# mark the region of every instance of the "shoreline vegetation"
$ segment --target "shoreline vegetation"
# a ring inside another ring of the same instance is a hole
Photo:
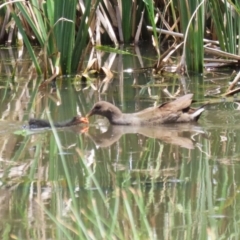
[[[24,45],[27,49],[39,75],[44,74],[45,79],[50,81],[60,75],[71,74],[93,70],[97,72],[103,71],[98,50],[106,49],[106,46],[112,45],[114,47],[107,47],[108,51],[115,51],[121,44],[131,43],[136,47],[140,44],[152,43],[156,51],[156,62],[154,66],[150,66],[155,74],[166,71],[188,75],[188,71],[201,73],[206,69],[238,66],[240,61],[238,39],[240,28],[240,3],[228,1],[206,0],[196,0],[193,4],[189,1],[166,0],[158,1],[143,0],[133,1],[101,1],[97,0],[93,1],[74,0],[70,1],[65,0],[55,1],[51,0],[47,1],[32,0],[28,1],[21,0],[10,1],[0,5],[0,44],[9,46],[16,45]],[[83,69],[84,55],[94,48],[89,60],[87,69]],[[175,51],[180,51],[181,57],[177,61],[173,58]],[[41,49],[40,54],[36,55],[33,48],[37,44]],[[160,51],[161,47],[167,44],[168,48],[165,52]],[[205,58],[206,54],[211,57]]]

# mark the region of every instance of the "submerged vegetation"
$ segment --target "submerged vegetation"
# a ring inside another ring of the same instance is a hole
[[[233,65],[238,64],[240,51],[238,41],[240,26],[239,22],[240,6],[239,2],[211,0],[181,1],[176,0],[166,1],[139,0],[135,1],[104,1],[62,0],[56,1],[52,0],[44,1],[32,0],[28,1],[16,0],[17,1],[6,2],[0,5],[0,43],[10,45],[24,43],[34,63],[36,69],[39,74],[53,75],[53,78],[60,74],[75,73],[83,70],[83,63],[85,55],[92,47],[101,45],[112,44],[116,47],[123,43],[146,44],[142,41],[152,41],[156,51],[156,62],[155,69],[157,73],[164,70],[166,66],[172,65],[170,60],[175,51],[181,48],[182,54],[181,59],[177,60],[171,70],[183,73],[188,71],[202,72],[205,66],[218,67],[224,65]],[[97,53],[95,53],[96,57],[92,58],[88,67],[99,71],[102,66]],[[36,55],[33,48],[34,43],[41,47],[41,54]],[[210,53],[219,58],[204,59],[204,52]],[[160,50],[166,42],[169,49],[165,53]],[[149,30],[153,32],[152,40]]]

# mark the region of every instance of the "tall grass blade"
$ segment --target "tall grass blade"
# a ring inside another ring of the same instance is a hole
[[[55,10],[54,18],[54,22],[57,22],[60,18],[64,18],[70,20],[68,21],[63,21],[59,22],[54,29],[55,36],[57,44],[58,50],[61,54],[61,63],[62,71],[65,75],[65,73],[70,73],[71,71],[71,64],[72,58],[71,58],[73,51],[75,39],[75,32],[76,8],[77,0],[57,0],[59,1],[54,1],[54,12]]]
[[[72,72],[76,72],[79,64],[80,59],[84,49],[86,48],[87,42],[88,30],[89,24],[87,24],[87,22],[89,23],[89,17],[91,6],[91,1],[86,1],[85,6],[85,11],[82,17],[81,22],[79,28],[77,32],[76,38],[72,53],[71,60],[72,64],[71,69]],[[99,0],[97,0],[97,1],[94,7],[95,8],[98,6]],[[88,17],[88,21],[87,20]]]
[[[226,39],[226,35],[223,33],[226,32],[222,30],[224,30],[224,16],[222,13],[220,6],[220,2],[218,1],[213,0],[209,0],[208,5],[209,3],[209,10],[210,10],[214,25],[214,29],[216,32],[220,46],[221,50],[226,51],[227,49],[226,45],[225,47]]]
[[[129,42],[131,38],[132,27],[131,22],[133,14],[132,13],[132,1],[129,1],[121,0],[122,12],[122,30],[123,34],[124,42]]]
[[[204,13],[204,0],[200,1],[196,1],[192,3],[185,1],[179,1],[180,8],[181,22],[182,28],[185,33],[183,54],[179,68],[183,70],[180,71],[184,71],[185,65],[186,60],[187,69],[190,71],[199,72],[203,72],[203,59],[204,55],[203,48],[203,43]]]
[[[16,14],[16,13],[12,11],[12,13],[11,13],[19,30],[22,35],[24,42],[28,50],[30,56],[35,66],[36,70],[39,75],[42,73],[41,69],[36,57],[33,49],[23,28],[22,24],[19,18]]]
[[[142,2],[144,2],[147,9],[148,15],[148,17],[150,21],[151,25],[153,29],[153,40],[155,47],[155,48],[157,52],[159,60],[160,58],[160,50],[159,46],[157,33],[155,20],[154,7],[154,2],[151,0],[145,0]]]

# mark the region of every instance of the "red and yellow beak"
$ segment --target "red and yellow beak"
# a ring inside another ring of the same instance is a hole
[[[89,122],[88,118],[86,117],[80,117],[80,121],[81,123],[85,123],[88,124]]]

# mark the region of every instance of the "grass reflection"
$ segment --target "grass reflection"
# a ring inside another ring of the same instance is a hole
[[[159,81],[157,85],[147,85],[145,80],[137,77],[134,92],[130,86],[131,81],[125,81],[121,88],[117,78],[109,84],[110,94],[104,96],[90,89],[79,90],[66,79],[58,82],[57,87],[38,90],[38,81],[31,81],[34,85],[33,90],[29,90],[30,80],[24,85],[24,89],[16,82],[16,91],[5,96],[6,92],[2,87],[2,121],[0,121],[1,158],[0,165],[1,186],[0,191],[0,219],[1,223],[0,238],[33,239],[196,239],[240,237],[238,228],[239,216],[239,168],[240,144],[239,112],[230,98],[225,102],[212,99],[199,123],[201,127],[197,131],[179,126],[175,129],[160,126],[158,129],[110,128],[103,132],[95,130],[95,126],[91,125],[88,133],[81,133],[81,129],[49,130],[32,134],[18,135],[12,133],[12,126],[19,130],[24,119],[31,115],[37,118],[47,118],[47,105],[55,122],[73,117],[78,107],[84,115],[94,103],[101,98],[123,107],[123,111],[133,112],[149,106],[156,95],[162,103],[162,89],[167,87],[171,94],[175,94],[179,81],[176,77]],[[214,85],[218,80],[206,80],[205,85],[193,90],[198,101],[207,87]],[[131,106],[129,102],[136,95],[136,100]],[[140,92],[145,87],[144,92]],[[59,101],[62,105],[58,106]]]
[[[225,130],[226,136],[231,140],[227,143],[216,137],[214,142],[202,134],[195,135],[194,140],[199,144],[194,149],[187,149],[171,143],[134,134],[129,139],[127,134],[112,145],[107,147],[97,147],[87,134],[76,134],[71,132],[59,131],[54,130],[26,136],[22,143],[18,153],[11,164],[5,163],[4,177],[1,178],[2,182],[1,195],[5,202],[2,206],[2,219],[5,219],[4,226],[4,231],[0,233],[2,237],[7,233],[11,233],[15,239],[23,239],[19,236],[30,236],[34,239],[39,239],[43,234],[45,238],[64,239],[193,239],[205,239],[211,236],[221,237],[229,235],[232,230],[238,237],[238,232],[235,228],[235,223],[239,221],[238,207],[239,197],[237,185],[240,179],[236,173],[239,166],[228,160],[228,156],[233,155],[229,150],[234,139],[229,137],[232,130]],[[225,158],[225,162],[219,160],[219,149],[223,150],[220,154]],[[235,156],[239,155],[235,147]],[[129,141],[136,143],[130,146]],[[21,230],[18,228],[21,219]]]

